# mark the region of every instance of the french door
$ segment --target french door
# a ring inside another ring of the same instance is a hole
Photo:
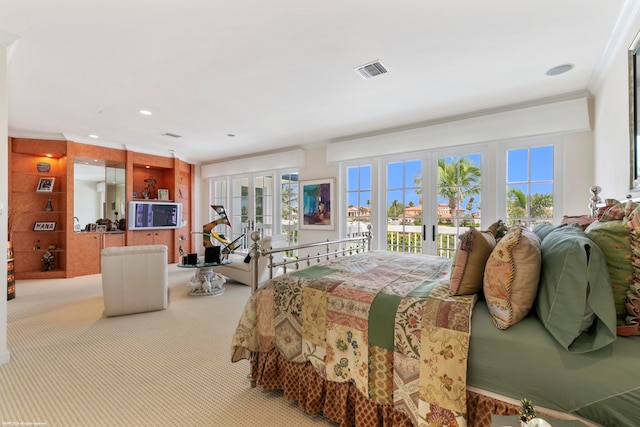
[[[274,216],[274,175],[270,172],[250,175],[238,175],[231,178],[231,209],[228,213],[231,224],[231,235],[235,239],[245,234],[244,245],[250,244],[249,234],[253,231],[257,231],[263,236],[273,234]]]
[[[404,252],[423,253],[449,257],[453,257],[458,243],[458,236],[472,227],[481,228],[481,197],[482,153],[457,154],[442,152],[430,152],[422,154],[391,159],[385,162],[385,202],[382,214],[381,229],[386,232],[386,250]]]
[[[422,158],[408,158],[388,161],[386,165],[386,203],[381,216],[384,218],[384,228],[386,235],[386,250],[401,252],[420,253],[426,251],[423,242],[424,238],[423,227],[424,222],[423,211],[423,168],[426,160]]]
[[[432,223],[431,238],[437,255],[452,258],[459,243],[458,235],[468,231],[470,227],[481,228],[481,196],[482,156],[479,152],[461,155],[453,154],[436,156],[432,166],[437,173],[434,198],[431,200],[436,200],[435,222]]]

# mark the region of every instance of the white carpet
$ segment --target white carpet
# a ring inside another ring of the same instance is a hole
[[[0,366],[0,426],[23,425],[44,425],[53,427],[142,426],[336,426],[321,417],[307,414],[293,403],[285,400],[280,393],[251,388],[248,379],[249,361],[230,363],[230,339],[250,291],[248,287],[228,281],[224,295],[213,297],[190,297],[185,284],[192,273],[170,266],[170,305],[167,310],[110,318],[103,317],[100,275],[64,279],[17,281],[16,298],[8,302],[8,345],[11,355],[11,362]]]

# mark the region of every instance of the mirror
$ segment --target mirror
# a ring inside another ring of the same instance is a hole
[[[76,158],[74,164],[74,229],[78,232],[77,228],[84,229],[87,224],[95,223],[99,219],[105,218],[115,222],[126,217],[126,199],[125,184],[126,170],[125,163],[121,163],[81,158]]]
[[[640,128],[638,123],[640,108],[640,94],[638,89],[640,85],[640,32],[636,37],[628,51],[629,62],[629,107],[630,151],[630,190],[640,190],[640,173],[639,150],[640,139],[638,135]]]

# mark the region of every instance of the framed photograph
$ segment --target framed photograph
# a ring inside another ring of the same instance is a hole
[[[331,178],[317,180],[305,181],[300,181],[300,207],[303,215],[300,224],[300,229],[333,230],[335,226],[332,210],[334,206],[334,179]]]
[[[36,191],[39,192],[52,192],[53,190],[55,178],[51,177],[52,178],[40,178],[39,181],[38,186]]]
[[[158,200],[169,200],[169,190],[167,189],[158,189]]]
[[[34,224],[33,231],[55,231],[56,226],[56,222],[35,222]]]
[[[132,191],[132,197],[133,199],[137,199],[138,197],[138,193],[134,191],[133,193]]]
[[[99,232],[106,232],[107,230],[107,226],[105,225],[97,225],[96,227],[96,231]]]

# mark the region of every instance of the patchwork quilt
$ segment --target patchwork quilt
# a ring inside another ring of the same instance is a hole
[[[232,362],[248,358],[252,352],[267,352],[275,347],[289,360],[301,363],[310,362],[320,374],[330,381],[352,381],[363,395],[377,403],[391,405],[406,412],[417,426],[466,426],[466,371],[472,308],[477,296],[449,296],[450,259],[431,256],[382,251],[373,251],[330,260],[303,270],[277,277],[261,288],[249,299],[232,340]]]

